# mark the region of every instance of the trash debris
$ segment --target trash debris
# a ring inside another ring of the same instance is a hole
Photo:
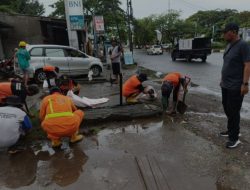
[[[183,120],[183,121],[180,122],[180,124],[188,124],[188,122],[187,122]]]
[[[92,81],[93,79],[92,75],[93,77],[93,71],[91,69],[88,73],[88,77],[89,81]]]

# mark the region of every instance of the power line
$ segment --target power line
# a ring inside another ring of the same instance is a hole
[[[178,0],[186,4],[186,6],[187,6],[192,9],[195,10],[206,10],[204,11],[208,10],[208,9],[199,5],[189,2],[185,0]]]

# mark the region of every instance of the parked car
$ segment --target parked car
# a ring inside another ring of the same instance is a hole
[[[31,57],[30,64],[31,70],[30,74],[30,78],[34,78],[37,83],[42,83],[46,76],[42,69],[46,65],[50,65],[55,67],[59,70],[60,74],[66,74],[72,76],[82,75],[87,74],[91,69],[93,72],[93,77],[99,76],[103,70],[103,65],[100,59],[90,56],[72,47],[67,46],[53,45],[27,45],[27,49],[29,52]]]
[[[159,45],[155,45],[151,46],[148,50],[147,48],[147,53],[148,55],[152,55],[157,54],[158,55],[163,54],[163,51],[161,46]]]

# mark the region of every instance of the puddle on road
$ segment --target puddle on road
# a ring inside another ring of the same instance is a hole
[[[210,177],[210,171],[216,168],[221,156],[216,147],[212,144],[176,125],[157,119],[145,119],[128,122],[122,122],[106,123],[97,127],[109,127],[99,132],[96,136],[88,137],[80,143],[73,145],[68,145],[68,139],[63,140],[62,150],[52,149],[49,143],[44,141],[36,144],[26,151],[19,154],[13,155],[0,154],[0,168],[1,172],[0,177],[0,189],[10,189],[15,188],[28,190],[31,189],[81,189],[84,187],[91,187],[91,190],[105,189],[114,190],[122,188],[129,189],[144,190],[137,185],[141,179],[136,166],[134,158],[146,155],[153,155],[166,173],[167,178],[174,189],[185,189],[183,184],[189,184],[190,188],[193,184],[200,189],[216,189],[214,174]],[[201,188],[203,184],[207,188]],[[191,184],[188,183],[191,179]]]
[[[55,184],[61,187],[64,187],[76,182],[83,171],[84,166],[88,160],[88,156],[85,154],[82,146],[78,144],[74,145],[69,145],[69,139],[65,138],[60,149],[53,149],[49,141],[44,141],[38,142],[25,151],[14,155],[0,154],[0,162],[2,163],[0,167],[1,172],[0,179],[0,188],[21,188],[27,186],[33,187],[34,186],[46,187]],[[125,134],[131,133],[138,134],[144,134],[152,132],[162,126],[162,123],[159,119],[157,123],[147,120],[140,122],[132,121],[133,124],[123,123],[117,123],[111,126],[119,126],[119,128],[108,128],[101,131],[98,135],[87,138],[91,143],[92,141],[97,148],[101,143],[102,147],[105,143],[105,140],[108,135],[116,135],[120,133]]]

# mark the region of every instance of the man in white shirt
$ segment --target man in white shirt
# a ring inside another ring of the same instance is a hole
[[[29,118],[25,112],[21,109],[19,109],[23,106],[20,98],[16,96],[10,96],[6,98],[6,103],[7,105],[3,107],[0,107],[0,124],[1,122],[0,129],[0,150],[8,148],[16,144],[20,136],[25,134],[28,130],[32,128],[32,125]]]
[[[115,76],[115,81],[112,83],[118,83],[118,77],[121,71],[120,66],[120,62],[122,51],[122,50],[121,46],[117,45],[117,41],[116,40],[112,40],[112,48],[109,53],[110,55],[111,62],[112,66],[113,75]]]

